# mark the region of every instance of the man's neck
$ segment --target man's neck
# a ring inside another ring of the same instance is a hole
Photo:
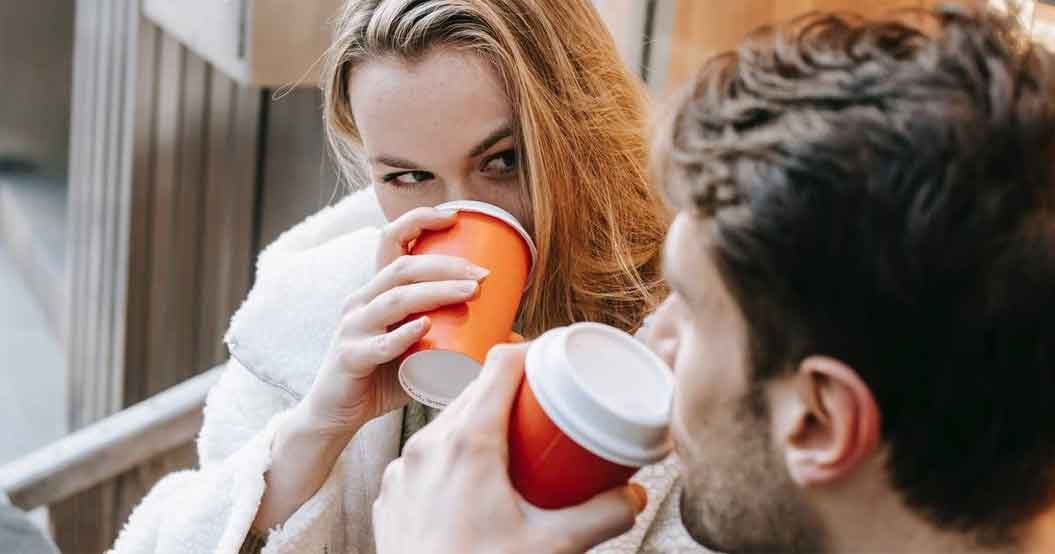
[[[978,544],[974,537],[966,534],[939,530],[907,507],[900,496],[880,479],[859,478],[855,483],[847,483],[832,491],[826,491],[815,498],[819,514],[825,522],[829,551],[837,553],[881,552],[935,552],[972,554],[1018,552],[1016,547],[987,547]],[[876,459],[873,471],[859,472],[859,475],[886,475],[881,460]]]
[[[841,538],[831,537],[831,552],[838,553],[883,552],[935,552],[965,554],[1009,554],[1023,551],[1014,545],[1008,545],[997,547],[988,547],[980,545],[971,537],[960,533],[945,533],[936,531],[932,528],[924,529],[914,529],[910,527],[885,525],[886,533],[873,533],[856,536],[847,535]],[[1033,550],[1033,552],[1051,553],[1050,550]]]

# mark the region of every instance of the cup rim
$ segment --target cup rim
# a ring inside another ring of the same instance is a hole
[[[438,210],[446,210],[465,211],[479,213],[493,217],[502,221],[514,228],[528,247],[530,254],[530,264],[527,281],[529,286],[533,275],[538,255],[534,241],[525,228],[515,216],[498,206],[485,202],[473,200],[457,200],[445,202],[434,207]]]
[[[554,361],[551,349],[564,347],[568,331],[575,328],[601,327],[620,335],[619,339],[633,341],[643,348],[647,349],[630,335],[601,324],[584,322],[553,330],[545,334],[528,350],[525,375],[535,397],[546,416],[566,435],[582,447],[605,460],[628,467],[641,467],[661,461],[670,453],[669,427],[670,407],[666,408],[667,416],[658,418],[629,417],[612,409],[577,378],[568,364],[559,363],[563,368],[548,367]],[[603,433],[617,426],[624,425],[653,436],[646,444],[635,444],[616,433]],[[585,410],[574,408],[575,403],[567,398],[568,386],[590,407]],[[662,378],[669,391],[673,392],[673,378],[666,372]],[[659,361],[659,368],[667,367],[656,357],[651,361]],[[590,410],[601,417],[587,416]],[[557,352],[557,358],[564,358],[563,352]],[[596,433],[602,431],[602,436]]]
[[[613,327],[595,322],[580,322],[567,327],[562,337],[562,346],[566,345],[572,335],[583,332],[598,332],[624,342],[627,346],[645,357],[655,367],[666,367],[665,363],[649,348],[633,337]],[[669,424],[669,405],[666,414],[649,414],[645,416],[618,413],[585,382],[577,371],[570,371],[569,376],[581,390],[585,394],[611,417],[630,420],[632,423],[645,426],[656,426]],[[668,372],[658,372],[668,389],[673,390],[674,384],[672,375]]]
[[[445,409],[468,385],[468,381],[455,396],[449,396],[436,391],[437,383],[443,376],[443,372],[425,372],[428,377],[423,380],[411,378],[412,366],[423,363],[436,365],[438,356],[445,363],[459,363],[478,376],[482,366],[474,359],[462,353],[453,350],[441,349],[429,349],[415,352],[402,360],[397,370],[397,378],[404,391],[413,399],[426,406],[437,409]]]

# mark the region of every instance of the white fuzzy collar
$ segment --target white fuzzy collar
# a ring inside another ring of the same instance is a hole
[[[260,379],[284,390],[297,399],[301,399],[311,385],[320,366],[340,317],[340,311],[346,297],[373,276],[379,228],[385,221],[373,190],[369,188],[352,194],[334,205],[323,209],[284,233],[260,254],[257,264],[256,281],[247,298],[232,319],[225,340],[232,356]]]

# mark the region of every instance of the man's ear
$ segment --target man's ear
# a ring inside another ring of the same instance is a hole
[[[789,472],[793,480],[803,486],[819,486],[836,481],[850,474],[876,450],[879,442],[881,422],[879,408],[868,386],[853,369],[838,360],[823,356],[809,356],[801,362],[794,376],[789,380],[790,390],[783,391],[780,409],[774,412],[776,428]]]

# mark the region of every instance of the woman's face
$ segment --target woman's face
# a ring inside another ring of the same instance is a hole
[[[371,59],[356,70],[350,82],[351,108],[360,134],[379,201],[387,219],[391,221],[413,208],[436,205],[451,200],[478,200],[501,206],[530,228],[531,221],[529,201],[520,181],[513,113],[498,74],[482,57],[449,48],[437,48],[418,61],[410,62],[394,57]]]

